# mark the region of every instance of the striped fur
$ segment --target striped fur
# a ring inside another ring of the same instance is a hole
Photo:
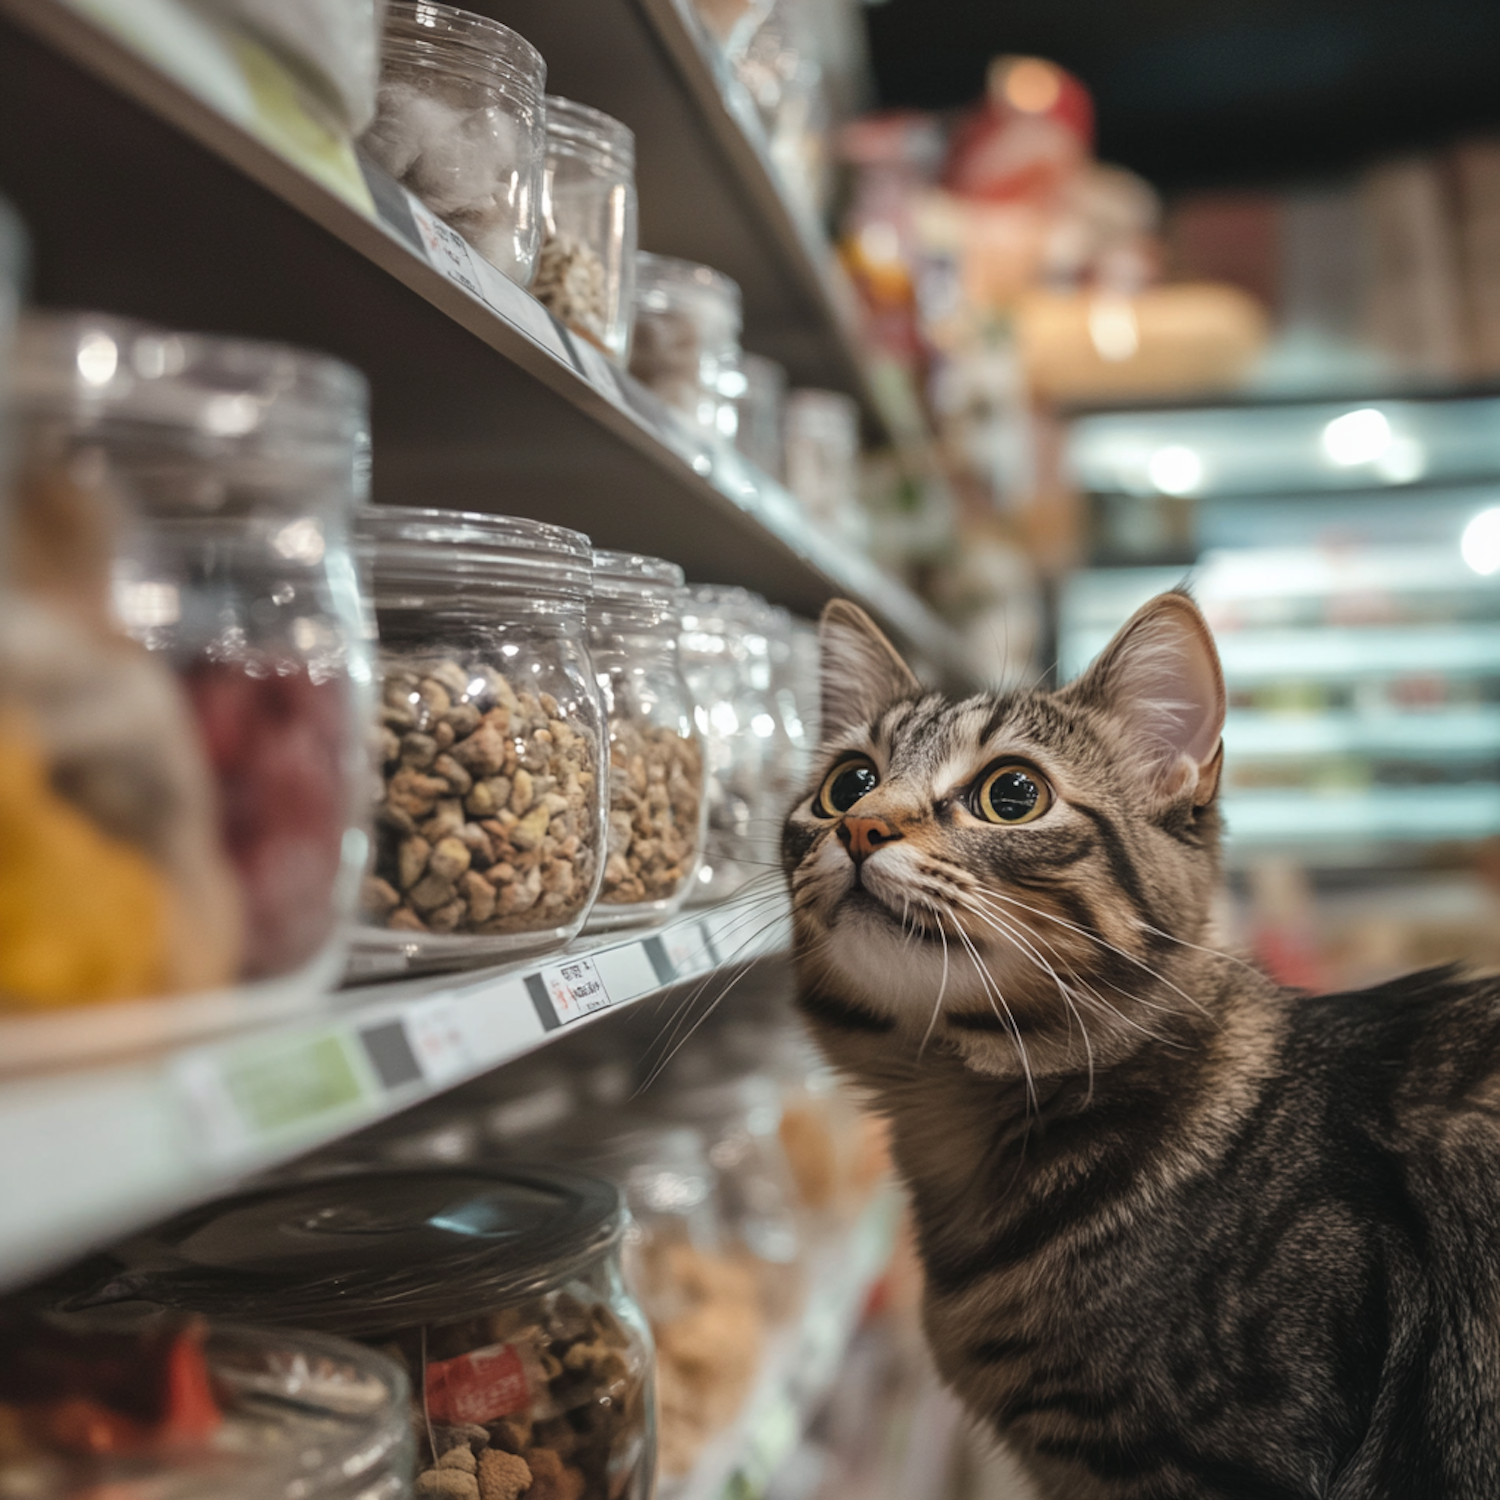
[[[825,1051],[891,1120],[897,1165],[909,1191],[927,1280],[925,1322],[939,1367],[974,1413],[1008,1441],[1050,1500],[1500,1500],[1500,987],[1442,970],[1356,994],[1312,998],[1285,991],[1211,945],[1209,912],[1219,880],[1217,787],[1224,694],[1210,637],[1191,602],[1175,594],[1146,607],[1088,674],[1068,689],[950,699],[922,692],[866,618],[842,602],[825,614],[825,742],[813,783],[786,823],[783,854],[793,896],[800,1007]],[[851,751],[868,756],[881,780],[848,814],[881,819],[896,835],[857,866],[815,800],[824,775]],[[1012,755],[1037,768],[1057,795],[1047,814],[1021,827],[997,827],[976,816],[969,793],[984,768]]]

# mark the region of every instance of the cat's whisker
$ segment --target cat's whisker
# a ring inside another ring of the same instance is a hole
[[[933,912],[934,917],[938,917],[937,929],[942,940],[942,952],[943,956],[941,978],[932,1014],[918,1050],[919,1060],[924,1053],[941,1012],[949,977],[949,955],[946,935],[937,912],[924,898],[921,903]]]
[[[1004,892],[989,889],[985,895],[1005,901],[1019,909],[1057,924],[1072,931],[1139,968],[1153,979],[1172,990],[1201,1013],[1208,1014],[1201,1002],[1168,979],[1140,958],[1110,942],[1096,931],[1024,902]]]
[[[997,919],[987,915],[975,905],[970,908],[971,913],[1006,938],[1034,963],[1051,977],[1072,1018],[1076,1018],[1086,1054],[1089,1085],[1087,1099],[1091,1101],[1094,1093],[1095,1073],[1094,1051],[1081,1013],[1074,1003],[1071,990],[1052,966],[1041,957],[1024,933]],[[1068,1032],[1071,1039],[1071,1018]]]

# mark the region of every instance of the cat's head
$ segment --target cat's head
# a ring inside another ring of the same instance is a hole
[[[1186,593],[1167,593],[1138,611],[1084,675],[1059,691],[1020,690],[956,700],[924,690],[868,616],[846,601],[830,603],[821,621],[822,742],[813,781],[785,823],[782,854],[792,890],[798,969],[805,993],[850,1024],[920,1046],[929,1041],[957,1046],[978,1066],[1005,1073],[1018,1067],[1017,1028],[1033,1073],[1066,1072],[1131,1049],[1183,1000],[1169,978],[1202,941],[1219,875],[1218,789],[1226,692],[1208,625]]]

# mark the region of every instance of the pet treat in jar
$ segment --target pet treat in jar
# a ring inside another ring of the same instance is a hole
[[[408,1379],[397,1365],[372,1349],[322,1335],[174,1318],[125,1319],[55,1314],[9,1321],[0,1330],[0,1496],[5,1500],[89,1500],[108,1495],[130,1500],[408,1500],[414,1456]]]
[[[603,881],[590,921],[591,929],[661,919],[679,908],[689,894],[701,852],[705,812],[703,755],[691,696],[679,660],[681,569],[662,560],[625,553],[594,552],[594,588],[589,610],[589,647],[607,714],[609,734],[609,791],[608,834]]]
[[[634,133],[607,114],[564,98],[549,96],[546,101],[547,146],[543,198],[544,234],[531,291],[556,317],[618,361],[625,361],[631,334],[637,238],[637,203],[634,176]]]
[[[386,13],[376,119],[360,143],[378,163],[508,277],[525,287],[532,277],[541,235],[541,195],[545,153],[545,62],[524,38],[499,22],[431,0],[391,0]]]
[[[733,440],[738,420],[737,402],[745,387],[740,369],[741,295],[737,283],[709,267],[670,257],[641,253],[636,258],[635,318],[630,371],[665,402],[703,430]]]
[[[511,1170],[467,1168],[338,1175],[254,1191],[193,1210],[111,1251],[119,1266],[108,1286],[167,1307],[333,1332],[377,1347],[405,1366],[413,1384],[418,1453],[415,1495],[440,1500],[650,1500],[656,1463],[652,1346],[645,1319],[626,1289],[620,1263],[626,1215],[618,1191],[604,1181],[561,1170]]]
[[[109,892],[136,914],[130,940],[158,927],[168,934],[159,963],[140,963],[119,996],[210,989],[234,980],[274,982],[279,996],[323,987],[341,968],[340,936],[367,852],[362,791],[369,668],[348,540],[349,518],[363,491],[368,438],[366,383],[356,371],[332,359],[275,345],[165,331],[92,314],[27,317],[18,344],[19,465],[11,559],[19,590],[88,647],[45,649],[41,631],[7,635],[8,682],[23,682],[21,715],[49,772],[54,837],[38,853],[55,857],[65,824],[82,839],[80,818],[105,835],[96,868]],[[165,884],[158,897],[128,871],[128,855]],[[193,956],[189,966],[170,961],[175,946]]]
[[[586,643],[585,610],[591,587],[591,545],[583,535],[525,519],[379,506],[363,513],[360,535],[371,574],[381,641],[381,704],[374,742],[378,776],[375,869],[364,885],[361,949],[402,954],[408,963],[431,967],[561,947],[581,929],[601,878],[605,830],[605,725]]]

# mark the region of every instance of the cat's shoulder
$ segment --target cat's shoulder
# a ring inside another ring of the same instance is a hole
[[[1443,1103],[1456,1107],[1476,1097],[1500,1099],[1500,975],[1469,974],[1456,964],[1410,973],[1369,988],[1302,998],[1291,1006],[1290,1054],[1315,1067],[1335,1071],[1364,1091],[1384,1094],[1394,1106]]]

